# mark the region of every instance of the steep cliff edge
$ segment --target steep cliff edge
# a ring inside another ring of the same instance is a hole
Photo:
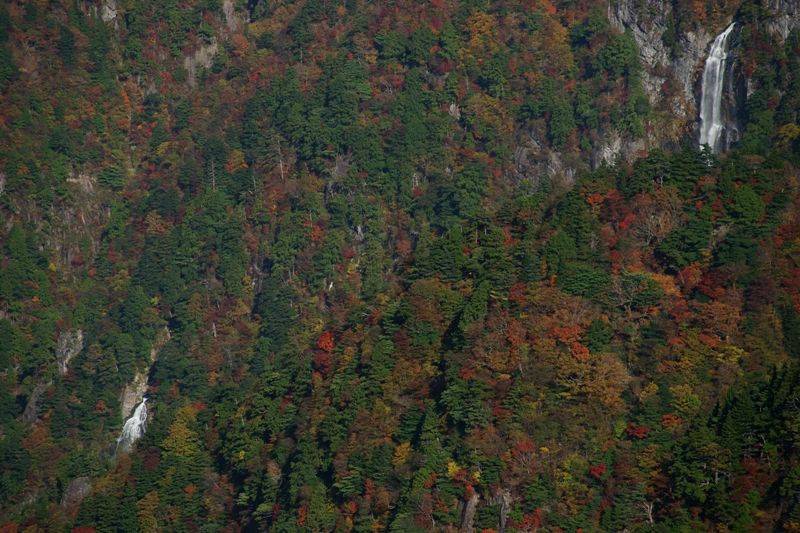
[[[657,0],[649,0],[643,4],[635,0],[621,0],[609,4],[608,17],[613,26],[620,32],[630,31],[636,42],[644,68],[643,77],[643,85],[653,106],[657,107],[665,97],[663,86],[669,76],[674,76],[682,90],[682,94],[672,96],[668,106],[678,117],[693,121],[697,111],[697,99],[695,87],[698,75],[702,70],[702,60],[707,55],[708,47],[714,36],[702,28],[680,33],[674,37],[674,44],[671,48],[666,42],[665,34],[674,28],[674,15],[671,3]]]
[[[675,21],[688,14],[677,10],[672,2],[653,0],[642,2],[635,0],[619,0],[608,4],[608,19],[619,32],[630,32],[637,44],[642,65],[642,85],[653,107],[662,112],[657,121],[661,127],[656,128],[655,138],[662,144],[670,139],[686,137],[699,139],[699,124],[701,85],[706,60],[712,41],[742,14],[732,5],[729,13],[717,13],[714,21],[707,18],[681,23]],[[742,71],[738,56],[744,23],[737,23],[728,40],[727,63],[723,67],[724,78],[722,101],[723,119],[727,128],[724,145],[716,151],[723,151],[738,141],[745,117],[744,109],[747,99],[753,91],[753,79]],[[800,25],[800,2],[785,0],[768,0],[765,6],[771,14],[763,22],[763,28],[780,39],[776,42],[782,45]]]
[[[800,28],[800,3],[795,0],[767,0],[766,4],[768,9],[773,13],[773,18],[767,22],[768,29],[779,34],[783,40],[786,40],[792,32]]]

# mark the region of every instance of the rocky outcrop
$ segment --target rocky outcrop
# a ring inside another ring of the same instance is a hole
[[[494,505],[499,505],[500,509],[499,526],[499,533],[505,533],[507,529],[513,499],[509,491],[503,490],[493,495],[491,500]]]
[[[141,402],[147,391],[147,374],[141,374],[138,370],[133,380],[125,386],[120,397],[120,409],[123,420],[127,420],[133,411],[134,407]]]
[[[34,388],[27,404],[23,412],[22,418],[24,423],[35,423],[38,418],[38,401],[42,394],[50,385],[50,383],[45,383],[39,382]]]
[[[239,21],[235,11],[234,0],[223,0],[223,13],[225,14],[226,24],[229,31],[234,32],[239,31],[240,25],[240,21]]]
[[[661,98],[661,88],[665,80],[654,72],[658,66],[670,64],[671,53],[662,38],[667,28],[667,17],[672,9],[671,4],[664,2],[648,2],[647,17],[640,15],[640,3],[635,0],[621,0],[609,4],[608,16],[611,23],[619,32],[631,31],[639,49],[641,62],[645,68],[642,74],[642,85],[652,105],[656,105]]]
[[[148,385],[148,374],[151,367],[147,367],[143,372],[137,371],[132,381],[126,384],[119,398],[121,414],[123,420],[128,420],[136,405],[142,402],[147,391]],[[165,327],[158,335],[153,343],[151,351],[151,361],[156,362],[160,349],[171,339],[169,329]]]
[[[677,50],[678,57],[672,63],[672,70],[682,86],[686,102],[691,106],[692,116],[696,114],[698,108],[695,87],[703,68],[703,60],[707,55],[709,47],[715,36],[708,33],[701,29],[681,34],[678,39]],[[723,28],[729,24],[728,20]]]
[[[73,172],[66,178],[66,182],[75,184],[79,187],[80,191],[86,194],[94,194],[95,190],[94,186],[95,180],[88,172]]]
[[[194,53],[184,59],[184,68],[186,69],[188,76],[188,82],[190,87],[194,87],[196,83],[197,67],[198,64],[206,68],[210,68],[214,57],[218,50],[218,46],[216,42],[209,44],[204,44],[197,48]]]
[[[88,496],[91,490],[92,486],[90,478],[83,476],[72,481],[64,492],[59,505],[64,509],[71,507],[79,503]]]
[[[667,19],[672,10],[671,4],[660,0],[618,0],[609,4],[608,13],[609,19],[614,27],[621,32],[629,30],[636,41],[644,69],[642,77],[643,87],[654,106],[663,98],[661,87],[666,79],[658,67],[666,67],[675,76],[683,90],[684,106],[672,106],[674,111],[684,118],[695,115],[697,108],[695,85],[698,75],[702,68],[702,61],[708,51],[708,46],[714,37],[701,29],[683,33],[677,36],[677,42],[674,50],[670,50],[662,38],[667,28]]]
[[[58,365],[59,374],[63,376],[67,373],[69,363],[83,348],[83,334],[81,328],[74,332],[71,330],[60,332],[57,340],[56,357]]]
[[[101,6],[100,17],[106,24],[116,19],[118,9],[116,0],[105,0]]]
[[[631,163],[646,149],[648,144],[655,144],[655,142],[646,143],[644,139],[641,139],[633,141],[625,139],[617,132],[612,132],[605,135],[603,141],[596,150],[592,153],[591,162],[592,169],[595,169],[605,163],[612,166],[617,157],[621,157]]]
[[[787,39],[793,31],[800,29],[800,3],[796,0],[766,0],[767,7],[774,15],[772,19],[767,22],[767,26],[770,31],[777,32],[783,40]]]
[[[462,530],[467,533],[474,533],[474,518],[478,502],[480,498],[477,493],[473,493],[472,497],[466,501],[462,516]]]

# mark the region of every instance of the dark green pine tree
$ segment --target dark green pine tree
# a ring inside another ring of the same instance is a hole
[[[136,353],[134,341],[131,335],[123,333],[118,336],[114,344],[115,355],[121,381],[127,381],[133,378],[136,368]]]
[[[260,337],[268,341],[267,350],[276,352],[288,342],[288,331],[296,314],[291,304],[292,292],[291,287],[282,283],[278,276],[272,275],[265,280],[261,291],[256,299],[255,311],[261,318]]]
[[[601,521],[602,526],[608,531],[619,531],[632,526],[644,519],[644,513],[641,505],[645,500],[645,488],[641,483],[634,486],[625,486],[615,498],[612,506],[606,508],[603,514]]]
[[[426,223],[421,229],[414,248],[414,261],[411,270],[411,275],[413,279],[426,279],[432,277],[436,271],[436,267],[433,254],[434,242],[430,226]]]
[[[464,241],[462,232],[460,228],[451,228],[443,238],[437,240],[434,247],[431,252],[431,260],[434,266],[436,272],[440,274],[443,281],[457,281],[462,279],[462,268],[466,262],[466,257],[463,251]]]
[[[734,461],[740,460],[743,456],[747,456],[753,452],[753,448],[756,443],[756,436],[754,430],[754,423],[757,416],[756,408],[748,391],[746,390],[737,395],[733,401],[732,407],[728,409],[721,427],[719,443],[730,451]]]

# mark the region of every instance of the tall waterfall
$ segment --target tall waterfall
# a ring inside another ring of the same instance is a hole
[[[146,432],[146,423],[148,414],[146,406],[147,398],[144,398],[140,404],[135,409],[133,413],[127,421],[125,421],[122,431],[117,441],[117,445],[114,454],[116,456],[120,452],[128,448]]]
[[[702,88],[700,106],[700,146],[708,144],[715,154],[723,151],[724,147],[720,145],[720,139],[725,128],[722,115],[722,102],[726,64],[728,54],[727,41],[735,25],[731,23],[724,32],[716,37],[711,46],[702,77]]]

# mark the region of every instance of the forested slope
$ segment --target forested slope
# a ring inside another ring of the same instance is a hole
[[[800,62],[800,34],[775,31],[775,1],[644,1],[634,6],[642,21],[666,11],[662,46],[671,63],[647,65],[632,31],[621,33],[607,16],[624,1],[565,0],[227,1],[210,0],[14,1],[0,5],[0,245],[0,532],[356,532],[800,531]],[[737,23],[736,60],[747,100],[738,111],[742,134],[735,149],[720,155],[697,149],[695,96],[686,92],[675,68],[697,35],[718,35],[733,19]],[[122,425],[146,396],[148,431],[129,449],[115,453]]]

